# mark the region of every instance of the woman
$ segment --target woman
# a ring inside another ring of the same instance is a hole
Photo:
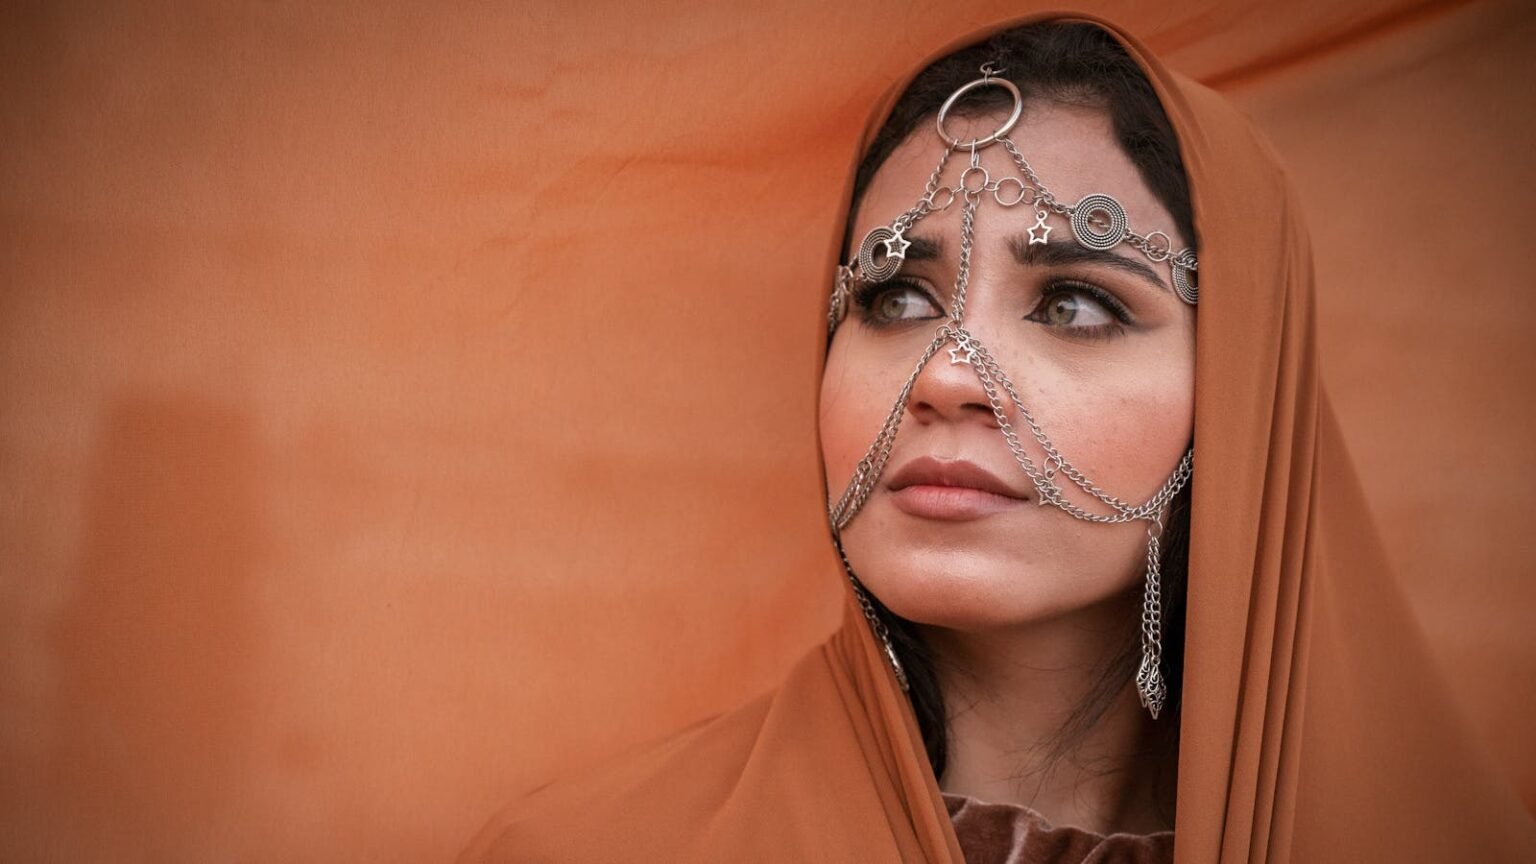
[[[1532,848],[1529,820],[1487,777],[1425,669],[1376,548],[1316,375],[1308,250],[1281,174],[1244,120],[1211,93],[1163,71],[1126,37],[1060,28],[1014,34],[959,54],[917,83],[869,149],[829,319],[834,328],[823,385],[822,436],[833,524],[852,574],[842,626],[769,694],[579,781],[558,783],[493,820],[463,859],[530,861],[1072,861],[1132,858],[1189,861],[1517,860]],[[1110,84],[1029,75],[1049,43]],[[1144,100],[1127,126],[1113,93],[1148,93],[1160,99],[1172,136]],[[1181,636],[1178,584],[1188,544],[1188,630]],[[1002,43],[1031,46],[1027,57],[998,56]],[[1183,470],[1191,443],[1198,454],[1198,482]],[[1177,160],[1188,172],[1189,209],[1182,203]],[[975,81],[967,105],[946,98]],[[997,80],[1018,73],[1018,96]],[[1179,531],[1186,496],[1190,531]]]
[[[1108,832],[1172,828],[1178,694],[1166,711],[1162,668],[1177,669],[1187,517],[1187,488],[1194,393],[1194,232],[1178,145],[1148,81],[1111,36],[1093,25],[1049,23],[1011,30],[932,65],[913,82],[872,145],[858,176],[852,238],[864,238],[843,275],[822,394],[822,443],[833,494],[832,518],[849,562],[879,603],[875,626],[891,635],[894,664],[908,683],[934,772],[956,807],[1012,801],[1049,815],[1052,822]],[[1147,508],[1109,506],[1085,490],[1095,485]],[[905,248],[899,267],[869,257],[894,243]],[[927,347],[928,358],[894,411],[891,403]],[[1127,219],[1119,237],[1102,236],[1111,227],[1094,205]],[[992,135],[1013,120],[1013,128],[969,152],[965,143]],[[899,430],[870,445],[889,417]],[[1148,543],[1162,547],[1154,567],[1147,569]],[[1035,409],[1026,419],[1008,393]],[[1078,488],[1068,468],[1093,481]]]

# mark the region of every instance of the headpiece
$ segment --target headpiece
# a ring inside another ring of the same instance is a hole
[[[1170,236],[1159,229],[1141,235],[1131,229],[1124,207],[1111,195],[1093,192],[1071,205],[1060,202],[1040,180],[1008,134],[1022,115],[1023,99],[1020,90],[989,63],[981,66],[982,77],[961,86],[942,104],[935,127],[946,147],[917,202],[888,225],[877,226],[866,234],[851,261],[838,267],[829,309],[829,331],[834,331],[846,314],[853,283],[880,283],[900,272],[910,242],[904,236],[917,221],[962,202],[960,254],[950,310],[898,394],[892,409],[840,497],[828,507],[834,535],[839,535],[869,497],[888,460],[912,390],[927,363],[946,345],[949,363],[970,365],[978,378],[995,419],[1018,465],[1034,484],[1038,505],[1053,505],[1079,520],[1107,524],[1148,521],[1145,584],[1141,622],[1142,659],[1135,678],[1142,703],[1155,719],[1166,701],[1167,689],[1160,668],[1162,618],[1160,572],[1160,544],[1164,514],[1171,500],[1189,483],[1194,452],[1187,451],[1158,491],[1141,504],[1127,503],[1101,490],[1056,448],[990,351],[965,327],[965,306],[976,211],[988,196],[1004,209],[1024,205],[1035,207],[1035,225],[1029,229],[1029,245],[1046,244],[1052,216],[1066,219],[1073,239],[1084,248],[1103,251],[1125,243],[1156,263],[1169,265],[1175,294],[1188,305],[1198,303],[1197,261],[1192,249],[1173,250]],[[959,99],[982,87],[1002,87],[1013,97],[1009,117],[992,134],[962,142],[945,125]],[[908,683],[882,623],[844,556],[844,563],[862,606],[904,688]],[[1020,175],[993,180],[978,158],[980,150],[997,143],[1009,154]],[[949,159],[958,151],[969,151],[970,163],[952,188],[939,185]],[[1095,502],[1083,507],[1066,497],[1061,477]],[[1021,435],[1009,413],[1023,421],[1027,434]],[[1038,463],[1025,445],[1026,437],[1040,456]]]

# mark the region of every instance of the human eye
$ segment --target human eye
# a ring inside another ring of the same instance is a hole
[[[932,296],[916,283],[902,279],[894,279],[883,282],[863,285],[855,292],[854,299],[864,322],[871,327],[879,328],[895,326],[901,323],[938,318],[944,314]]]
[[[1062,335],[1076,338],[1093,339],[1111,338],[1120,334],[1132,320],[1124,304],[1112,294],[1092,284],[1073,281],[1057,281],[1046,286],[1037,305],[1025,318],[1056,330]]]

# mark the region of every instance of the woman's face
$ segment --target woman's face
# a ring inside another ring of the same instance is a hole
[[[919,375],[884,472],[863,507],[841,533],[844,548],[859,579],[896,614],[920,623],[966,630],[1038,621],[1114,598],[1140,582],[1146,546],[1146,523],[1099,524],[1078,520],[1054,506],[1038,506],[1036,489],[1011,453],[973,368],[941,350]],[[1107,494],[1138,505],[1162,486],[1190,443],[1193,411],[1194,311],[1171,291],[1169,270],[1123,244],[1101,254],[1076,245],[1064,218],[1052,216],[1046,245],[1029,245],[1035,210],[1027,205],[1005,208],[985,194],[976,216],[964,325],[993,355],[1060,454]],[[913,245],[894,280],[860,289],[831,345],[821,393],[820,416],[823,457],[833,500],[840,496],[919,358],[948,314],[961,246],[961,204],[960,199],[946,210],[928,215],[905,233]],[[1191,245],[1114,140],[1108,117],[1098,110],[1032,101],[1010,136],[1046,186],[1064,203],[1098,191],[1118,198],[1136,232],[1164,231],[1176,250]],[[914,206],[944,149],[930,122],[920,125],[872,178],[855,218],[854,241]],[[995,144],[979,153],[993,180],[1019,175],[1007,152]],[[951,132],[964,139],[996,128],[1001,116],[952,121]],[[1026,451],[1038,466],[1045,460],[1023,420],[1009,410]],[[956,188],[970,157],[963,151],[952,156],[941,183]],[[1108,512],[1062,478],[1068,499],[1092,513]]]

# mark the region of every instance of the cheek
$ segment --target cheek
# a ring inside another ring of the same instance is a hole
[[[884,389],[881,381],[873,380],[866,369],[853,362],[845,339],[835,340],[823,375],[819,409],[819,425],[822,456],[830,490],[840,490],[849,479],[883,421],[891,403],[880,406],[880,394]]]
[[[1067,460],[1112,496],[1139,503],[1160,489],[1189,444],[1193,426],[1193,350],[1185,342],[1109,365],[1099,362],[1086,369],[1064,363],[1033,362],[1023,371],[1030,385],[1020,388],[1048,437]]]
[[[1162,386],[1130,389],[1106,393],[1091,416],[1091,427],[1072,437],[1085,443],[1077,460],[1083,470],[1113,495],[1138,503],[1150,497],[1165,481],[1187,448],[1192,432],[1192,392],[1185,386],[1181,388],[1172,381]]]

